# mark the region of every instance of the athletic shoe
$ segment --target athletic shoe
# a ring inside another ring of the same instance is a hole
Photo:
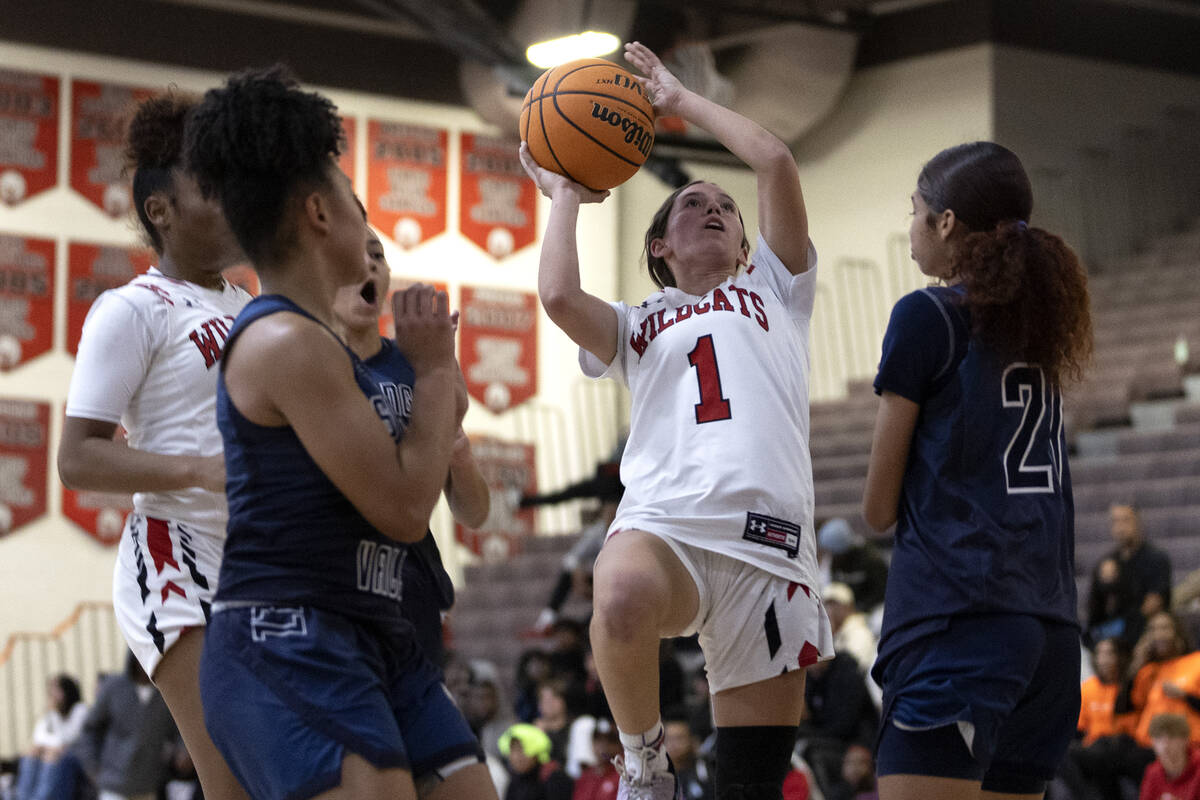
[[[677,779],[673,765],[667,756],[668,765],[667,771],[646,776],[643,769],[643,778],[635,783],[628,778],[623,755],[619,755],[612,759],[620,777],[617,800],[684,800],[683,791]]]

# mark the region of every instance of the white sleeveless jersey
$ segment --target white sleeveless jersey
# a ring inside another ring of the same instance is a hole
[[[785,578],[816,588],[813,485],[809,447],[809,331],[816,284],[816,252],[809,244],[809,270],[793,277],[760,236],[749,266],[700,298],[669,287],[636,307],[614,302],[619,321],[617,356],[607,367],[589,352],[581,350],[581,366],[590,377],[611,377],[628,385],[632,396],[631,428],[621,464],[621,477],[626,489],[608,535],[623,529],[641,529],[734,557]]]
[[[236,315],[251,298],[244,290],[226,281],[221,291],[166,277],[154,268],[123,286],[102,293],[93,304],[85,321],[66,404],[66,415],[121,424],[127,429],[129,447],[161,454],[209,456],[222,453],[222,441],[215,422],[216,376],[225,339]],[[206,531],[224,533],[227,511],[224,494],[196,488],[175,491],[135,493],[134,508],[143,515],[190,523]]]

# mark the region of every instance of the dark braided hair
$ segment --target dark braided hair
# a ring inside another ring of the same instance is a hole
[[[277,64],[270,68],[244,71],[231,76],[222,87],[208,90],[188,121],[185,147],[189,166],[205,195],[217,195],[236,239],[257,268],[269,268],[284,260],[295,239],[294,229],[283,224],[290,203],[298,192],[329,186],[329,171],[345,140],[340,118],[334,104],[319,93],[305,92],[287,68]]]
[[[128,125],[125,150],[126,170],[133,172],[132,185],[133,203],[140,222],[153,249],[161,255],[163,247],[161,236],[147,214],[144,204],[149,196],[158,192],[171,192],[174,188],[173,169],[181,166],[183,162],[184,130],[187,116],[198,100],[194,97],[170,92],[147,99],[138,105]]]
[[[949,276],[963,284],[974,336],[1003,362],[1026,361],[1040,365],[1052,386],[1079,379],[1092,351],[1092,332],[1086,273],[1073,251],[1057,235],[1027,225],[1033,203],[1031,184],[1017,155],[993,142],[976,142],[945,149],[923,166],[916,188],[930,210],[926,223],[933,227],[936,215],[950,208],[969,231],[955,252]]]

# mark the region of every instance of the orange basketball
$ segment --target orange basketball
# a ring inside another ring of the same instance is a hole
[[[654,141],[654,111],[642,87],[629,72],[602,58],[585,58],[563,64],[549,70],[539,77],[525,97],[520,118],[520,134],[537,164],[597,191],[615,187],[631,177],[646,160]]]

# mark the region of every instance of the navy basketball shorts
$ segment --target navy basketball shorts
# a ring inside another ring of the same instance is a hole
[[[199,677],[206,727],[234,774],[253,798],[305,799],[340,785],[343,756],[356,753],[377,768],[408,768],[416,781],[463,759],[484,760],[476,738],[440,680],[440,672],[425,659],[409,635],[392,636],[340,615],[308,607],[236,606],[214,612],[207,630]]]
[[[877,775],[903,774],[981,780],[985,790],[1024,794],[1040,793],[1055,773],[1075,733],[1080,705],[1080,644],[1078,627],[1025,615],[991,614],[948,618],[945,627],[902,646],[882,664],[883,710],[877,757]]]

